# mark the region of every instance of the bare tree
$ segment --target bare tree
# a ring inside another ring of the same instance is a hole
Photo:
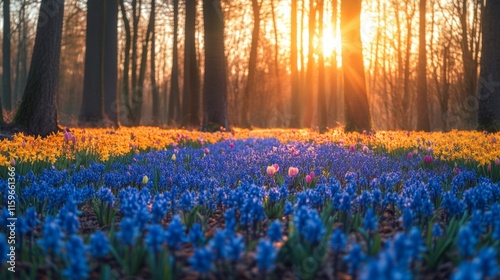
[[[2,52],[3,56],[2,63],[2,70],[3,98],[3,104],[7,110],[12,110],[12,101],[11,78],[11,53],[10,55],[11,50],[10,45],[11,41],[10,24],[10,0],[3,0],[3,14],[4,18],[3,23],[3,33]],[[3,114],[0,118],[1,122],[3,119]],[[2,103],[0,101],[0,106],[1,108]],[[0,108],[0,110],[0,115],[2,112]]]
[[[419,5],[419,21],[419,47],[418,82],[418,86],[417,105],[418,109],[417,114],[417,130],[422,131],[430,131],[430,125],[428,104],[427,93],[427,72],[426,74],[427,67],[426,44],[426,0],[420,0]]]
[[[222,10],[220,4],[220,0],[203,0],[204,29],[205,41],[205,61],[203,95],[203,117],[202,130],[207,131],[217,131],[222,127],[228,129],[229,127],[227,112],[227,82],[224,46],[224,20]]]
[[[169,101],[168,120],[169,124],[178,124],[179,117],[180,113],[180,94],[179,85],[178,46],[178,31],[179,5],[178,0],[173,0],[173,13],[174,17],[173,36],[172,67],[171,78]]]
[[[154,125],[158,125],[160,117],[160,103],[158,86],[156,80],[156,37],[156,0],[151,0],[151,17],[150,21],[151,21],[153,25],[151,39],[151,43],[150,66],[150,75],[152,91],[152,121]],[[186,3],[191,2],[187,0]]]
[[[300,109],[301,100],[300,91],[299,74],[297,64],[298,55],[297,46],[297,0],[292,0],[291,5],[291,52],[290,56],[291,72],[291,94],[292,98],[291,111],[291,117],[289,126],[292,128],[296,128],[300,127],[300,120],[301,118]]]
[[[28,134],[45,136],[58,131],[56,99],[59,75],[59,64],[61,45],[62,28],[64,13],[64,0],[56,1],[42,0],[38,20],[36,36],[31,63],[26,86],[22,101],[15,117],[14,122],[24,128]],[[53,11],[50,17],[46,12],[47,10]]]
[[[482,49],[480,69],[480,80],[478,88],[479,96],[479,111],[478,115],[479,129],[495,132],[500,131],[500,59],[497,52],[500,48],[500,16],[500,2],[495,0],[487,0],[483,16],[483,28]]]
[[[199,126],[200,122],[199,114],[200,102],[200,97],[199,95],[200,87],[198,63],[196,53],[196,39],[195,35],[196,29],[196,12],[197,0],[186,0],[185,6],[186,10],[185,23],[185,33],[184,56],[184,72],[183,95],[183,100],[182,104],[183,108],[183,124],[190,126]]]
[[[318,125],[320,133],[326,132],[327,122],[327,105],[326,98],[325,75],[325,65],[323,49],[319,51],[318,70],[318,92],[317,96],[318,120]],[[318,34],[319,38],[322,40],[323,36],[323,32],[324,4],[324,0],[319,0],[317,8],[318,10],[318,23],[319,21]]]
[[[344,74],[345,110],[345,119],[346,123],[345,128],[346,131],[358,131],[371,129],[371,118],[366,89],[360,29],[361,4],[361,0],[353,0],[349,1],[342,1],[341,6],[342,53],[342,57]]]

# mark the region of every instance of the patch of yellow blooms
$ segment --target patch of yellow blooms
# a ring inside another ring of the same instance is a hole
[[[202,133],[203,132],[174,129],[167,130],[154,127],[124,127],[117,129],[72,129],[70,134],[74,140],[68,140],[62,132],[43,138],[38,138],[16,134],[11,141],[6,139],[0,142],[0,166],[7,166],[13,158],[19,162],[32,162],[43,161],[53,163],[60,157],[74,159],[77,153],[84,153],[97,156],[101,161],[106,161],[112,156],[120,156],[135,151],[143,150],[149,148],[158,150],[175,146],[184,141],[212,143],[226,139],[265,138],[274,137],[282,142],[299,141],[313,141],[319,143],[333,142],[347,147],[354,146],[358,148],[365,145],[372,149],[382,149],[388,152],[416,152],[432,154],[434,158],[448,161],[467,160],[473,160],[484,166],[489,164],[496,159],[500,158],[500,133],[490,134],[474,131],[431,132],[433,133],[398,131],[379,131],[375,133],[345,133],[339,129],[330,130],[324,134],[305,129],[257,129],[251,130],[234,128],[232,132]]]

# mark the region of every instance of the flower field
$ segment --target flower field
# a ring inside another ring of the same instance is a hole
[[[498,279],[500,254],[500,134],[454,131],[448,133],[386,132],[346,134],[337,129],[321,135],[309,130],[241,130],[209,134],[197,132],[140,127],[117,129],[75,129],[40,139],[18,135],[0,143],[2,226],[0,235],[1,279]]]

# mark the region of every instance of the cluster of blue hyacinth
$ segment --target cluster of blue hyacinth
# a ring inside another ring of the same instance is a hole
[[[88,278],[93,265],[108,257],[137,246],[143,246],[150,255],[156,256],[163,252],[170,252],[171,264],[188,266],[202,276],[228,270],[223,264],[234,264],[249,256],[254,259],[259,272],[263,275],[273,273],[280,261],[299,278],[303,274],[299,265],[285,256],[279,251],[292,250],[286,243],[293,241],[304,245],[309,254],[319,249],[327,252],[316,260],[322,266],[333,258],[335,271],[347,268],[344,272],[361,279],[413,279],[434,263],[444,259],[456,265],[452,272],[453,279],[492,279],[500,275],[498,264],[500,240],[500,185],[465,169],[458,171],[441,162],[424,163],[423,155],[392,157],[374,154],[368,150],[352,151],[336,145],[298,142],[283,144],[274,139],[248,139],[235,141],[224,141],[204,147],[178,147],[141,154],[115,162],[93,163],[88,166],[73,166],[67,170],[48,169],[36,175],[30,172],[17,178],[19,194],[17,200],[22,215],[18,216],[16,231],[19,245],[30,244],[28,262],[35,260],[30,253],[37,252],[60,260],[61,275],[71,279]],[[81,232],[80,221],[82,205],[98,202],[116,211],[116,223],[111,230],[97,230],[87,235]],[[388,237],[380,238],[381,217],[389,210],[394,214],[392,225],[400,231]],[[205,222],[221,209],[224,223],[213,229]],[[5,264],[8,247],[5,232],[0,237],[1,266]],[[190,246],[194,251],[185,263],[175,259],[175,253]],[[281,168],[275,175],[266,174],[266,167],[274,164]],[[299,168],[298,176],[288,176],[286,170],[290,167]],[[6,181],[2,181],[2,205],[6,205]],[[314,182],[305,182],[305,174],[316,173]],[[1,220],[5,224],[9,214],[4,207]]]

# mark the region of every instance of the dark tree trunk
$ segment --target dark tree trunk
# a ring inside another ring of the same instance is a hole
[[[132,118],[132,109],[130,103],[129,80],[130,61],[131,39],[131,29],[129,20],[128,20],[124,4],[124,0],[119,1],[125,34],[124,60],[123,68],[122,87],[122,100],[123,106],[126,112],[126,116],[129,123]]]
[[[428,104],[427,93],[427,76],[426,71],[427,67],[426,44],[426,0],[420,0],[420,4],[419,7],[420,11],[419,36],[419,53],[418,76],[418,85],[417,108],[418,109],[417,116],[417,131],[430,131],[430,125]]]
[[[303,127],[311,127],[314,108],[315,93],[314,80],[314,73],[316,64],[314,56],[315,50],[314,38],[316,33],[316,9],[315,4],[316,0],[310,0],[309,15],[308,54],[308,58],[306,74],[305,87],[305,94],[301,97],[304,101],[305,107],[305,111],[303,123]]]
[[[325,132],[327,127],[327,104],[326,99],[325,76],[325,72],[324,57],[323,50],[319,50],[318,71],[318,84],[317,105],[318,125],[320,134],[321,133]],[[319,0],[317,8],[318,10],[318,20],[319,24],[318,33],[319,38],[323,39],[323,26],[324,4],[324,0]]]
[[[185,34],[184,57],[184,72],[182,112],[183,110],[183,125],[196,127],[200,125],[199,109],[200,107],[200,98],[199,94],[200,88],[199,73],[196,52],[196,40],[195,36],[196,26],[196,12],[197,0],[186,0]]]
[[[156,45],[156,34],[155,30],[156,14],[156,0],[151,0],[151,21],[153,25],[151,39],[151,43],[150,66],[150,73],[152,92],[152,119],[153,125],[159,125],[160,113],[160,104],[158,87],[156,81],[156,65],[155,61]]]
[[[36,36],[31,63],[26,86],[22,101],[14,120],[15,124],[25,127],[27,134],[45,136],[58,131],[56,99],[59,75],[59,64],[61,45],[62,30],[64,11],[64,0],[59,0],[55,2],[50,0],[42,0],[40,12],[38,20]],[[50,11],[50,17],[47,12]]]
[[[274,62],[275,71],[275,75],[277,87],[277,91],[276,96],[278,96],[277,101],[277,111],[280,117],[285,114],[284,105],[282,100],[281,79],[280,71],[279,50],[280,46],[279,43],[279,39],[276,15],[274,4],[274,0],[271,0],[271,9],[273,25],[274,34],[275,54],[274,52],[275,57]],[[281,118],[278,119],[279,123],[279,126],[286,126],[285,119]]]
[[[180,96],[179,83],[178,50],[178,34],[179,0],[173,0],[174,24],[173,29],[173,43],[172,64],[171,83],[170,90],[169,103],[168,118],[168,122],[171,126],[179,123],[180,107]]]
[[[300,128],[301,113],[300,115],[301,103],[299,74],[297,64],[298,60],[297,41],[297,0],[292,0],[291,5],[291,52],[290,56],[291,70],[291,102],[292,100],[291,109],[291,118],[289,124],[290,128]]]
[[[11,49],[10,43],[11,41],[10,26],[10,0],[3,0],[3,14],[4,18],[3,23],[3,32],[2,55],[3,53],[2,66],[3,70],[2,75],[3,95],[2,93],[3,101],[6,110],[12,110],[12,101],[11,78],[11,67],[10,63],[11,61],[11,57],[10,53]],[[4,116],[0,117],[0,121],[4,118],[2,117]],[[1,108],[2,103],[0,101],[0,106]],[[0,108],[0,110],[0,116],[2,112]]]
[[[371,119],[366,89],[360,28],[361,0],[351,0],[349,1],[342,1],[341,6],[342,53],[342,59],[344,73],[345,117],[346,124],[345,131],[359,131],[371,129]]]
[[[243,95],[242,126],[248,128],[251,126],[250,119],[250,104],[251,96],[254,95],[255,78],[257,61],[257,53],[259,40],[260,28],[260,15],[261,1],[260,3],[256,0],[252,0],[253,20],[253,27],[251,45],[250,55],[249,59],[247,80],[245,89]]]
[[[102,61],[103,51],[102,44],[104,33],[103,27],[104,9],[104,3],[100,0],[89,0],[87,5],[88,9],[87,18],[86,41],[85,62],[83,96],[79,119],[80,123],[84,125],[95,125],[103,122],[104,117],[103,96],[102,92],[103,84]]]
[[[107,117],[115,126],[119,126],[118,109],[117,83],[118,73],[118,66],[117,55],[118,43],[117,35],[118,13],[118,4],[117,0],[106,0],[105,3],[104,37],[103,71],[104,108],[104,112]]]
[[[334,127],[338,120],[338,105],[339,101],[338,95],[339,97],[338,90],[338,79],[337,56],[337,50],[335,47],[331,55],[331,65],[330,84],[331,92],[329,104],[329,113],[331,116],[331,122]],[[338,4],[337,0],[332,0],[332,27],[334,35],[334,38],[336,38],[337,32],[337,10]]]
[[[224,48],[224,21],[221,7],[220,0],[203,0],[204,27],[205,41],[205,66],[204,75],[203,98],[203,117],[202,130],[207,131],[217,131],[221,127],[228,129],[229,127],[227,112],[227,85],[226,68]]]
[[[500,2],[496,0],[487,0],[483,15],[482,55],[481,56],[479,84],[478,88],[479,98],[478,129],[493,132],[500,131],[500,56],[498,51],[500,48],[500,16]]]

